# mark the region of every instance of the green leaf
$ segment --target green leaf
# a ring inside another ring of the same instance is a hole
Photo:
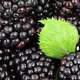
[[[69,21],[61,20],[59,18],[59,20],[52,18],[54,19],[45,19],[38,22],[40,22],[44,24],[44,26],[42,30],[38,35],[39,35],[39,43],[38,43],[40,47],[40,48],[45,54],[47,56],[54,58],[60,59],[64,57],[66,55],[70,54],[71,52],[75,52],[76,46],[77,42],[78,44],[79,38],[78,32],[76,28],[76,27],[68,22]]]

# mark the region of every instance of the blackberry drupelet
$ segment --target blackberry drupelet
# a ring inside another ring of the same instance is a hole
[[[12,59],[13,60],[9,60],[9,64],[12,63],[11,66],[16,65],[15,68],[17,72],[22,78],[22,80],[53,80],[54,79],[55,65],[54,67],[55,64],[53,60],[48,58],[43,55],[42,55],[41,51],[36,49],[37,48],[32,47],[34,48],[28,49],[27,49],[23,51],[18,50],[16,53],[16,57],[15,55]]]
[[[2,64],[2,66],[0,63],[0,80],[11,80],[10,74],[8,73],[7,69],[7,65],[6,64]]]
[[[61,62],[61,64],[59,74],[60,80],[80,80],[80,52],[75,53],[77,54],[74,53],[65,57],[64,58]]]

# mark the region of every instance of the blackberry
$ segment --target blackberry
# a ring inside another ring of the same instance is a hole
[[[61,64],[59,74],[60,80],[80,80],[80,69],[79,71],[80,67],[80,52],[75,53],[77,54],[74,53],[70,55],[69,54],[66,58],[65,56],[64,58],[61,62]]]
[[[52,17],[54,13],[53,10],[52,5],[50,0],[39,0],[41,1],[35,0],[14,0],[16,1],[12,0],[1,0],[0,5],[0,47],[10,48],[14,49],[13,48],[15,49],[16,47],[17,49],[25,47],[26,43],[28,45],[26,46],[31,46],[35,40],[34,40],[36,36],[36,34],[40,29],[41,28],[39,24],[38,26],[38,20],[43,18]]]
[[[13,49],[17,48],[21,48],[25,46],[27,42],[27,45],[31,45],[30,44],[29,42],[33,42],[32,41],[34,34],[38,33],[37,32],[38,27],[37,29],[37,27],[34,19],[30,17],[28,17],[24,18],[19,20],[21,21],[15,22],[11,25],[6,25],[2,28],[4,29],[1,29],[0,34],[0,47],[9,48],[13,48],[11,49],[15,48]],[[23,22],[24,20],[25,18],[25,22]]]
[[[78,28],[80,25],[80,20],[79,22],[80,18],[79,20],[79,13],[80,15],[79,9],[80,1],[78,0],[70,0],[72,1],[68,0],[69,1],[65,0],[61,1],[59,0],[58,2],[56,1],[55,0],[56,6],[55,6],[57,17],[58,18],[64,18],[64,19],[69,21],[73,24]],[[60,1],[62,5],[60,5],[60,7],[57,11],[56,7],[58,7],[59,2]]]
[[[37,3],[33,0],[26,0],[28,1],[24,0],[18,0],[20,1],[14,0],[16,1],[12,0],[1,0],[0,5],[0,47],[9,48],[15,49],[15,48],[19,49],[17,48],[23,48],[27,43],[27,46],[30,46],[30,42],[32,45],[33,39],[35,36],[35,35],[39,29],[40,28],[37,24],[37,20],[35,16],[34,15],[32,16],[29,15],[30,11],[32,11],[32,9],[36,9],[33,7],[37,5]]]
[[[79,21],[79,7],[80,3],[79,5],[80,1],[78,0],[56,0],[52,1],[52,2],[57,19],[58,18],[64,18],[64,19],[69,21],[78,27],[80,22]]]
[[[54,76],[55,68],[54,64],[55,66],[55,64],[53,60],[48,58],[44,56],[43,56],[41,51],[33,47],[34,48],[23,50],[25,51],[17,50],[16,54],[17,55],[13,57],[11,61],[10,59],[9,62],[10,67],[11,66],[15,65],[15,68],[18,74],[21,76],[22,80],[53,80]],[[10,66],[10,64],[11,62],[12,64]]]

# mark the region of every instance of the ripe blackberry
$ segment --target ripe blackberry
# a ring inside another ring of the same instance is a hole
[[[30,44],[29,42],[33,42],[32,41],[34,34],[38,33],[37,32],[38,27],[37,27],[34,19],[30,17],[26,17],[22,19],[20,19],[20,21],[15,22],[14,21],[12,25],[6,25],[2,28],[4,29],[1,29],[0,34],[0,47],[10,48],[14,49],[12,48],[16,49],[14,48],[20,48],[25,46],[27,42],[27,45],[31,45]],[[23,22],[24,20],[25,18],[25,22]]]
[[[80,80],[80,52],[77,52],[75,55],[74,53],[66,57],[64,57],[64,58],[61,62],[61,64],[59,74],[60,80]]]
[[[37,0],[14,0],[16,1],[12,0],[1,0],[0,5],[0,47],[5,47],[14,49],[17,48],[23,48],[27,43],[27,46],[30,46],[31,43],[31,46],[33,42],[35,42],[34,38],[36,33],[40,30],[40,26],[38,25],[38,21],[36,20],[43,18],[51,17],[54,13],[51,2],[50,0],[39,0],[41,1]]]
[[[37,18],[50,17],[53,13],[52,9],[53,9],[51,5],[51,4],[50,0],[17,0],[19,1],[15,0],[17,1],[11,0],[6,1],[8,0],[3,1],[5,0],[1,0],[1,5],[0,3],[1,8],[0,9],[0,13],[1,17],[5,18],[9,18],[8,19],[13,17],[17,19],[19,18],[27,15],[28,16],[37,16]]]
[[[37,21],[35,16],[33,15],[34,16],[29,15],[30,11],[31,11],[36,8],[33,7],[37,5],[37,0],[33,1],[35,0],[21,0],[17,1],[17,0],[16,1],[12,0],[1,0],[0,5],[0,47],[10,48],[14,49],[12,48],[16,49],[14,48],[21,48],[25,46],[27,43],[27,46],[30,46],[30,42],[32,45],[33,39],[34,37],[37,32],[37,30],[38,32],[40,28],[41,27],[37,26]]]
[[[53,80],[54,76],[55,68],[54,64],[55,65],[53,60],[45,57],[42,55],[41,51],[36,49],[37,48],[30,48],[32,49],[27,49],[23,51],[18,50],[15,57],[13,57],[12,62],[10,59],[9,64],[12,63],[11,66],[12,66],[16,64],[15,68],[17,72],[22,78],[22,80]]]
[[[78,30],[78,31],[80,35],[80,17],[79,19],[80,13],[80,0],[55,0],[51,3],[53,3],[53,7],[55,8],[55,13],[57,18],[64,18],[62,19],[67,20],[74,25],[75,25]],[[78,47],[79,49],[79,45],[78,43]]]

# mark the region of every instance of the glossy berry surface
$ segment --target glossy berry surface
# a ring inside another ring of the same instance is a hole
[[[18,0],[20,1],[16,0],[17,1],[11,0],[1,0],[0,5],[0,47],[9,48],[13,48],[11,49],[15,48],[13,49],[18,48],[16,49],[22,48],[26,45],[28,46],[32,44],[32,43],[30,42],[33,42],[33,39],[35,35],[39,30],[41,28],[37,25],[38,23],[37,19],[38,20],[37,16],[38,14],[39,13],[35,13],[35,12],[37,8],[38,2],[37,0]],[[41,1],[42,4],[39,5],[42,5],[47,4],[44,2],[46,1]],[[30,43],[31,43],[31,44],[27,44]],[[39,11],[38,9],[37,11]],[[34,15],[36,14],[36,16]]]
[[[39,80],[37,79],[44,80],[50,80],[48,79],[53,80],[54,76],[55,72],[54,74],[55,70],[55,65],[54,67],[55,62],[56,61],[52,60],[51,59],[46,57],[42,55],[41,51],[36,49],[37,48],[32,47],[34,48],[28,49],[27,49],[24,51],[17,51],[17,55],[12,58],[13,59],[9,61],[9,64],[12,63],[14,64],[10,65],[11,66],[15,65],[15,68],[18,74],[21,76],[22,80],[30,79],[31,80]]]
[[[38,22],[38,21],[43,19],[55,17],[55,18],[59,19],[59,18],[70,21],[72,24],[76,26],[80,35],[80,1],[78,0],[0,0],[0,80],[58,80],[58,76],[56,72],[58,72],[58,68],[60,64],[59,62],[59,65],[56,66],[57,62],[57,59],[55,64],[55,60],[49,58],[42,54],[43,53],[40,49],[36,49],[36,47],[39,48],[39,45],[37,44],[39,40],[38,39],[38,32],[40,32],[44,25]],[[60,69],[60,75],[61,80],[80,80],[79,74],[80,76],[79,67],[79,60],[77,63],[75,59],[77,58],[76,55],[78,56],[78,52],[75,56],[75,54],[71,55],[74,56],[74,60],[71,61],[66,58],[65,57],[66,61],[67,62],[63,64],[61,62],[61,66],[65,65],[64,66],[65,70]],[[79,49],[80,44],[77,44],[77,50],[80,51],[80,47]],[[61,76],[64,74],[64,73],[67,78]],[[68,69],[66,69],[66,65],[67,63],[68,67]],[[68,65],[70,61],[70,63],[76,63]],[[71,75],[71,77],[67,77],[67,75]],[[71,59],[73,59],[73,57],[68,57]],[[65,62],[64,60],[63,58],[63,62]],[[54,77],[55,74],[56,79]],[[34,48],[31,47],[35,46],[34,47]],[[70,65],[72,65],[71,68]],[[56,67],[55,69],[55,65]],[[70,72],[69,70],[70,68]]]
[[[66,57],[64,57],[64,58],[61,62],[60,70],[59,75],[60,73],[59,77],[60,75],[60,80],[80,80],[80,52],[75,53],[77,54],[72,54]]]

